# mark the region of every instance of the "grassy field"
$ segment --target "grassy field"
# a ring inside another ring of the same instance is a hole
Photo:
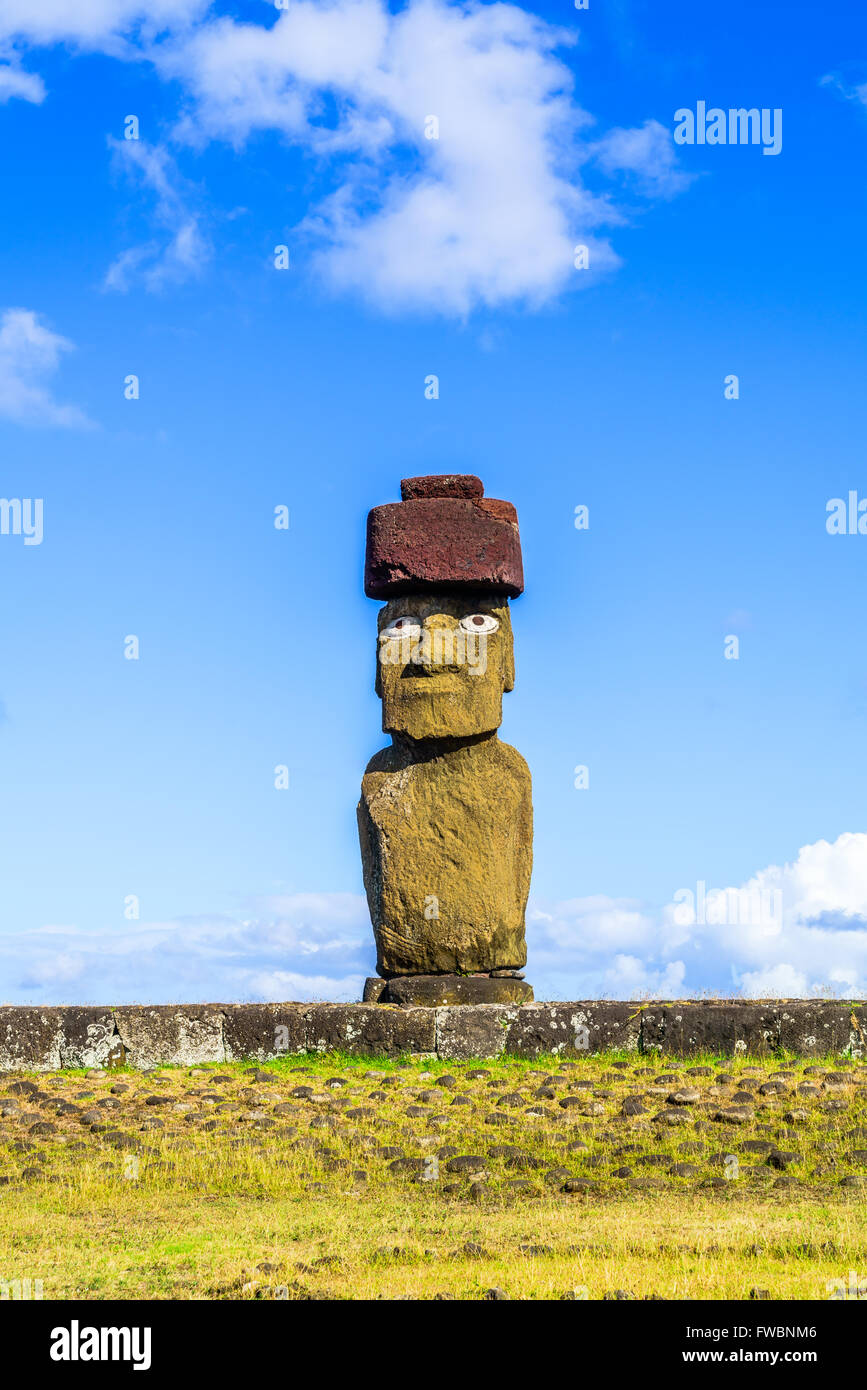
[[[333,1055],[289,1057],[276,1063],[138,1072],[27,1074],[0,1077],[0,1281],[40,1280],[44,1299],[435,1298],[748,1298],[829,1299],[836,1281],[867,1283],[867,1066],[827,1060],[696,1058],[672,1065],[635,1054],[466,1063],[353,1058]]]

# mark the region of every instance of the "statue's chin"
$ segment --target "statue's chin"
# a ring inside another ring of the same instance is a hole
[[[503,683],[499,670],[492,669],[485,675],[477,676],[465,670],[458,672],[446,670],[423,674],[394,676],[390,671],[383,683],[383,728],[385,732],[404,735],[415,740],[443,738],[467,738],[495,731],[501,723]]]

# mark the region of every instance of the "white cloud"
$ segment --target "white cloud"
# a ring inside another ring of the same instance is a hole
[[[7,308],[0,318],[0,416],[19,423],[71,427],[85,427],[91,423],[79,407],[57,403],[44,381],[58,369],[61,355],[73,349],[73,344],[47,327],[34,311],[21,308]]]
[[[867,82],[851,85],[835,74],[826,74],[820,81],[820,85],[831,87],[840,93],[845,99],[857,101],[867,106]]]
[[[789,964],[780,963],[764,970],[745,972],[740,979],[744,993],[750,997],[759,998],[781,997],[786,998],[799,998],[807,996],[810,992],[810,986],[807,976]]]
[[[210,0],[73,0],[3,0],[0,16],[0,38],[39,45],[69,42],[84,48],[123,53],[132,37],[151,39],[168,30],[181,29],[202,16],[210,6]]]
[[[311,1001],[334,1002],[352,1002],[360,999],[364,981],[362,975],[306,975],[284,970],[252,972],[246,981],[253,999],[274,1002],[304,1002]]]
[[[127,249],[118,256],[106,272],[104,288],[125,291],[134,279],[140,279],[148,290],[155,291],[200,275],[211,254],[211,247],[200,226],[200,217],[191,210],[172,156],[163,146],[152,145],[142,140],[123,140],[109,139],[116,166],[155,195],[154,219],[161,230],[162,236]]]
[[[217,138],[241,149],[252,135],[273,131],[307,151],[331,186],[291,234],[298,250],[309,246],[314,266],[333,290],[356,293],[386,311],[422,310],[463,317],[476,308],[518,304],[537,307],[568,289],[583,287],[620,263],[604,231],[624,220],[610,198],[586,186],[580,170],[595,157],[597,169],[637,175],[642,192],[669,197],[686,181],[676,170],[671,139],[664,149],[658,122],[587,145],[592,119],[574,99],[572,74],[555,52],[576,42],[576,30],[554,27],[514,4],[415,0],[393,13],[384,0],[297,0],[259,24],[207,16],[205,0],[161,0],[146,7],[138,0],[89,0],[82,6],[67,6],[64,0],[7,0],[0,36],[37,44],[62,39],[125,57],[147,57],[187,94],[174,139],[198,146]],[[110,271],[108,284],[124,286],[135,273],[176,280],[200,267],[205,242],[191,214],[162,253],[152,241],[122,253]],[[579,244],[590,248],[589,269],[574,269],[574,249]],[[439,121],[438,139],[429,139],[429,116]]]
[[[822,840],[802,848],[793,862],[765,868],[739,887],[692,884],[693,920],[684,920],[684,900],[672,894],[672,902],[655,911],[634,901],[594,897],[570,900],[542,910],[538,904],[528,917],[529,973],[539,997],[683,997],[709,992],[729,995],[735,992],[752,997],[802,997],[827,993],[847,997],[867,996],[867,833],[845,833],[832,843]]]
[[[649,969],[646,962],[636,957],[618,954],[604,973],[602,996],[612,998],[633,999],[638,995],[660,998],[675,998],[682,996],[685,968],[683,961],[673,961],[658,969]]]
[[[683,172],[677,164],[671,131],[655,120],[648,120],[639,128],[614,128],[593,146],[593,153],[601,168],[608,174],[623,173],[633,176],[638,187],[650,196],[669,198],[684,190],[693,180],[694,175]]]
[[[0,977],[9,1002],[55,1003],[222,1002],[257,1000],[358,1000],[365,976],[374,972],[374,951],[365,898],[354,893],[295,894],[255,901],[256,916],[245,921],[228,916],[188,918],[164,922],[124,923],[123,928],[88,931],[62,924],[21,933],[0,933]]]
[[[552,54],[556,45],[574,40],[513,5],[465,6],[418,0],[396,15],[377,0],[338,0],[328,5],[299,0],[269,29],[220,19],[157,58],[166,74],[182,78],[194,100],[180,131],[190,139],[223,138],[239,146],[255,131],[275,130],[335,164],[337,187],[302,223],[302,230],[325,247],[314,258],[324,277],[338,289],[357,291],[387,309],[425,308],[463,315],[475,306],[523,300],[537,304],[578,280],[571,254],[577,240],[591,244],[593,270],[611,269],[618,259],[593,230],[612,216],[604,201],[588,193],[578,182],[574,140],[590,119],[572,102],[570,73]],[[439,121],[439,139],[425,138],[427,117]]]
[[[255,131],[276,130],[334,165],[337,187],[305,218],[300,230],[323,247],[313,256],[318,270],[335,289],[357,292],[386,310],[426,309],[463,316],[476,306],[520,302],[536,305],[588,279],[573,267],[573,247],[580,241],[591,247],[591,274],[612,269],[618,258],[597,228],[619,218],[605,200],[584,189],[578,176],[580,135],[591,120],[573,101],[571,74],[552,52],[575,36],[553,28],[515,5],[459,5],[419,0],[394,15],[378,0],[297,0],[269,30],[224,19],[208,25],[157,58],[166,74],[182,78],[194,101],[180,130],[188,139],[224,138],[239,146]],[[426,137],[429,116],[438,121],[438,139]]]
[[[632,900],[601,897],[576,898],[548,907],[535,901],[528,915],[529,976],[538,999],[682,998],[711,993],[754,997],[867,996],[867,834],[851,833],[804,847],[792,863],[762,870],[742,888],[775,888],[783,894],[780,930],[770,933],[762,923],[676,925],[673,903],[655,911]],[[374,948],[365,899],[357,894],[309,893],[257,898],[251,918],[207,917],[130,925],[112,931],[83,931],[71,926],[49,926],[33,932],[0,934],[0,977],[16,1003],[106,1003],[359,998],[365,976],[374,973]]]
[[[44,83],[38,75],[27,72],[15,65],[0,62],[0,103],[4,103],[13,98],[19,98],[38,105],[44,100],[45,94]]]

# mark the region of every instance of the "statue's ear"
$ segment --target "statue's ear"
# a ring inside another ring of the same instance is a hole
[[[380,658],[380,648],[379,637],[377,637],[375,667],[375,692],[378,698],[382,699],[381,665]]]
[[[514,649],[513,633],[509,622],[507,639],[503,655],[503,691],[507,693],[513,690],[515,682]]]

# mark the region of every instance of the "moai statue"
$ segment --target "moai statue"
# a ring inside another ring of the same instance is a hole
[[[534,997],[521,972],[526,961],[525,914],[532,867],[531,773],[518,751],[498,739],[503,694],[514,685],[513,641],[508,601],[524,590],[517,515],[511,503],[486,498],[478,477],[446,475],[406,479],[401,482],[401,502],[376,507],[368,514],[365,593],[386,603],[379,613],[376,690],[382,701],[382,726],[393,742],[373,757],[364,775],[358,817],[365,887],[376,941],[379,977],[367,980],[364,1000],[416,1005],[467,1002],[522,1002]]]

